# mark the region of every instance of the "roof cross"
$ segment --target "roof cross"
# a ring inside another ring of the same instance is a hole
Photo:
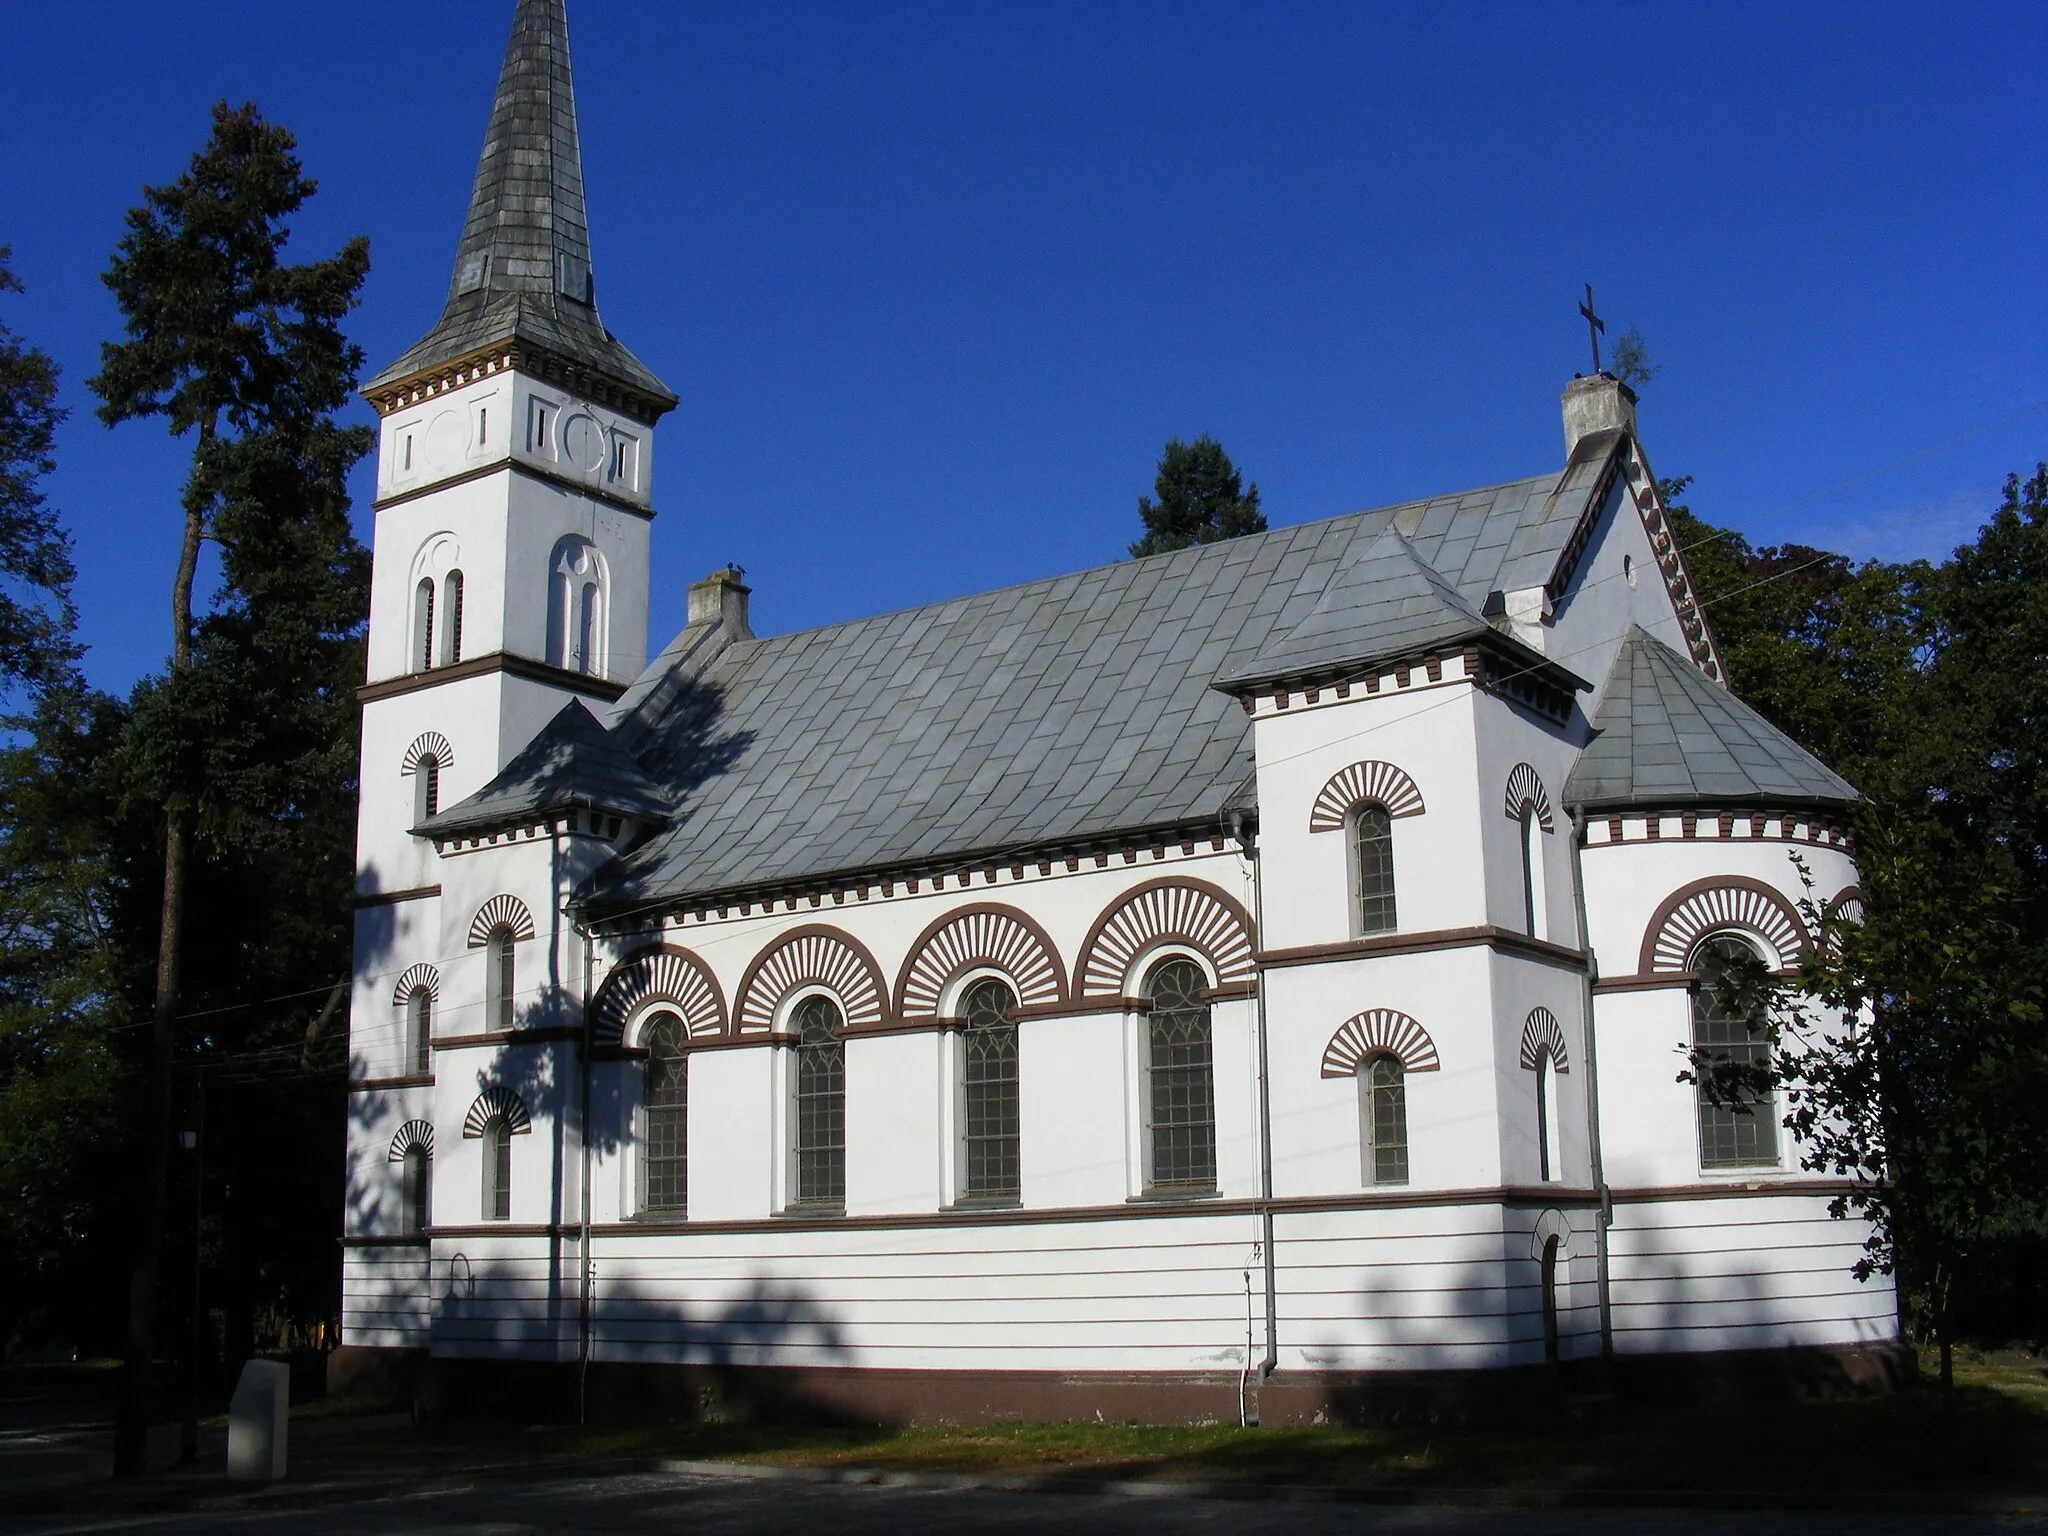
[[[1593,362],[1594,376],[1600,375],[1599,336],[1604,333],[1604,321],[1596,313],[1593,306],[1593,291],[1589,282],[1585,287],[1585,298],[1578,311],[1588,323]]]

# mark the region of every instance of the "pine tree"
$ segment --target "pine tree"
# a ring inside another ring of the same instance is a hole
[[[173,1058],[195,831],[230,826],[244,813],[249,771],[219,772],[274,721],[249,713],[262,705],[261,682],[228,645],[195,646],[193,590],[202,542],[218,540],[229,579],[263,534],[264,518],[241,513],[259,502],[305,528],[308,490],[327,501],[368,437],[334,427],[331,419],[351,395],[362,356],[339,329],[368,271],[367,243],[358,237],[329,259],[287,265],[288,220],[316,190],[296,156],[294,138],[248,106],[222,103],[213,110],[210,138],[175,183],[145,189],[104,277],[124,316],[124,340],[103,345],[100,372],[90,381],[106,424],[156,416],[194,448],[179,500],[183,536],[172,589],[170,669],[161,682],[139,694],[122,749],[131,804],[151,805],[161,827],[162,871],[152,1006],[150,1089],[135,1215],[124,1395],[116,1439],[116,1473],[142,1470],[171,1127]],[[232,602],[215,613],[222,633],[233,628],[238,607]],[[245,591],[242,618],[260,623]]]
[[[0,690],[58,683],[78,660],[71,592],[74,573],[69,540],[41,492],[40,480],[54,469],[55,430],[66,414],[57,403],[58,371],[53,361],[0,323]],[[0,294],[22,291],[11,270],[11,248],[0,245]]]
[[[1132,556],[1141,557],[1267,530],[1256,484],[1244,487],[1239,472],[1216,439],[1205,434],[1186,444],[1174,437],[1165,443],[1155,479],[1154,499],[1141,496],[1137,507],[1146,530],[1144,538],[1128,547]]]

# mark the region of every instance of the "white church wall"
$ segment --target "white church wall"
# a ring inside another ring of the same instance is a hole
[[[1615,1347],[1621,1354],[1869,1343],[1898,1337],[1896,1293],[1888,1278],[1859,1283],[1851,1272],[1868,1229],[1861,1220],[1830,1218],[1823,1193],[1762,1194],[1733,1198],[1617,1202],[1610,1240]]]
[[[1598,695],[1630,626],[1636,624],[1683,656],[1688,654],[1688,643],[1676,615],[1661,568],[1628,485],[1626,474],[1619,474],[1601,507],[1590,542],[1561,598],[1553,604],[1553,619],[1544,637],[1545,654],[1593,684],[1597,694],[1579,696],[1589,719],[1597,707]]]
[[[1088,1015],[1032,1019],[1019,1027],[1021,1184],[1023,1203],[1035,1207],[1111,1205],[1135,1193],[1142,1154],[1129,1114],[1139,1092],[1128,1037],[1138,1028],[1135,1017],[1121,1029],[1122,1015]]]
[[[1522,1043],[1536,1009],[1543,1009],[1556,1021],[1564,1042],[1564,1070],[1551,1072],[1548,1087],[1549,1142],[1553,1155],[1548,1182],[1561,1188],[1586,1189],[1593,1185],[1588,1115],[1583,976],[1570,969],[1510,952],[1496,952],[1489,958],[1493,993],[1493,1060],[1503,1183],[1531,1188],[1545,1184],[1537,1108],[1537,1072],[1522,1063]]]
[[[402,1244],[351,1244],[342,1250],[341,1319],[345,1339],[352,1345],[391,1348],[424,1348],[430,1340],[432,1268],[426,1241]]]
[[[951,1110],[957,1076],[941,1069],[952,1060],[945,1036],[935,1032],[849,1038],[845,1049],[846,1117],[846,1212],[850,1215],[904,1211],[930,1211],[952,1202],[945,1176],[953,1164],[952,1148],[942,1143],[941,1123],[956,1124]]]
[[[1339,959],[1266,971],[1276,1194],[1314,1196],[1360,1191],[1365,1186],[1359,1089],[1355,1076],[1323,1077],[1324,1051],[1347,1021],[1368,1010],[1389,1009],[1411,1018],[1426,1032],[1438,1067],[1405,1073],[1410,1190],[1472,1190],[1498,1187],[1501,1181],[1494,1012],[1484,950],[1477,947]]]
[[[1514,933],[1530,933],[1523,881],[1523,832],[1520,820],[1508,814],[1510,780],[1525,788],[1527,779],[1516,771],[1525,767],[1534,772],[1538,810],[1547,812],[1550,828],[1544,831],[1540,815],[1533,841],[1537,855],[1531,886],[1537,908],[1533,936],[1569,948],[1579,948],[1570,845],[1571,823],[1562,806],[1562,788],[1578,752],[1565,728],[1549,724],[1492,693],[1474,693],[1473,763],[1477,820],[1484,857],[1484,921]]]
[[[1390,763],[1413,781],[1425,807],[1421,813],[1392,819],[1398,932],[1409,933],[1475,925],[1485,921],[1483,899],[1473,879],[1460,877],[1483,865],[1473,771],[1473,695],[1471,686],[1456,682],[1404,692],[1354,693],[1353,698],[1260,715],[1256,725],[1261,855],[1267,862],[1264,889],[1265,948],[1281,949],[1340,942],[1358,936],[1348,830],[1310,831],[1311,811],[1328,781],[1361,760]]]
[[[428,897],[359,907],[354,915],[355,967],[351,974],[348,1031],[350,1080],[380,1079],[411,1074],[414,1065],[406,1058],[406,1020],[394,998],[399,980],[415,961],[439,954],[440,917],[437,897]]]
[[[416,808],[416,778],[404,769],[410,749],[423,742],[437,750],[446,743],[439,776],[439,806],[450,807],[487,783],[503,765],[501,734],[505,679],[493,675],[458,679],[430,688],[375,701],[362,712],[357,860],[359,892],[410,889],[439,882],[441,867],[430,839],[412,836]]]

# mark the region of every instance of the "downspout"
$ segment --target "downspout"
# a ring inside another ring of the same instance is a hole
[[[1261,1247],[1263,1262],[1265,1298],[1265,1352],[1258,1368],[1257,1382],[1264,1384],[1277,1369],[1277,1266],[1275,1252],[1274,1193],[1270,1097],[1268,1030],[1264,966],[1256,965],[1254,984],[1258,1131],[1259,1135]],[[1228,812],[1228,834],[1238,843],[1251,871],[1255,946],[1264,946],[1263,887],[1257,846],[1245,836],[1243,811]]]
[[[1582,854],[1586,824],[1580,810],[1569,810],[1572,833],[1571,849],[1574,896],[1581,948],[1587,959],[1582,972],[1587,1118],[1592,1175],[1598,1202],[1595,1233],[1597,1281],[1602,1359],[1611,1361],[1613,1354],[1609,1238],[1613,1215],[1611,1196],[1605,1177],[1600,1121],[1594,986],[1597,964],[1591,945]]]
[[[590,1122],[593,1037],[591,999],[591,982],[594,960],[594,946],[590,930],[579,919],[573,925],[583,941],[581,1046],[579,1070],[580,1113],[579,1118],[580,1196],[579,1264],[580,1268],[579,1342],[576,1405],[579,1426],[587,1420],[587,1375],[593,1343],[593,1293],[594,1273],[591,1255],[592,1227],[591,1215],[592,1175]]]

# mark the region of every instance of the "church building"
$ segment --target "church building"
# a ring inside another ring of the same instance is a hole
[[[441,318],[363,390],[380,418],[362,755],[339,1382],[429,1381],[452,1402],[534,1390],[723,1412],[779,1405],[889,1419],[1311,1419],[1414,1390],[1480,1392],[1599,1360],[1615,1371],[1818,1362],[1833,1372],[1881,1371],[1898,1349],[1894,1290],[1850,1273],[1867,1229],[1828,1213],[1845,1184],[1806,1173],[1777,1105],[1717,1109],[1679,1079],[1687,1045],[1758,1048],[1700,980],[1710,956],[1751,954],[1782,974],[1861,902],[1843,820],[1856,792],[1733,695],[1636,430],[1634,395],[1602,373],[1565,386],[1561,457],[1519,478],[791,634],[755,635],[741,571],[722,568],[688,589],[687,624],[645,662],[658,426],[679,400],[598,317],[562,0],[519,0]]]

